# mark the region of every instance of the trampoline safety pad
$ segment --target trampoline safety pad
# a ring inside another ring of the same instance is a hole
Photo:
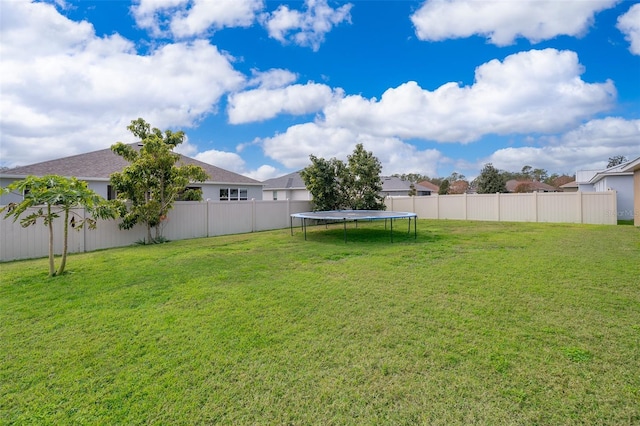
[[[377,220],[385,220],[385,227],[387,219],[391,222],[390,231],[391,242],[393,242],[393,221],[396,219],[409,219],[408,233],[411,229],[411,222],[413,219],[414,227],[414,239],[417,238],[417,214],[409,212],[385,211],[381,210],[334,210],[330,211],[325,211],[305,212],[295,213],[290,215],[290,231],[293,236],[293,219],[300,219],[304,235],[305,241],[307,238],[306,232],[307,226],[307,221],[311,220],[327,222],[342,222],[344,231],[344,241],[347,241],[346,222],[354,222],[368,220],[368,221]]]

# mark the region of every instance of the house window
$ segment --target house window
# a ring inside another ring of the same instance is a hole
[[[114,200],[118,197],[117,196],[116,192],[112,185],[108,185],[107,188],[107,200]]]
[[[273,191],[273,200],[277,200],[278,198],[278,193],[277,191]]]
[[[220,188],[220,201],[226,201],[247,200],[248,198],[248,190],[243,188]]]

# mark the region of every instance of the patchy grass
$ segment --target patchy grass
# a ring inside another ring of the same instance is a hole
[[[285,230],[123,248],[70,256],[68,274],[48,280],[46,259],[0,264],[0,424],[391,424],[640,424],[640,231],[633,227],[419,220],[417,240],[398,225],[392,245],[382,222],[370,223],[348,228],[348,242],[344,244],[342,225],[310,227],[307,242],[298,228],[292,236]]]

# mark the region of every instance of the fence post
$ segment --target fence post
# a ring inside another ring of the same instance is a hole
[[[251,201],[252,209],[252,217],[251,232],[255,232],[256,230],[256,202],[254,197]]]
[[[500,194],[498,191],[496,194],[497,212],[497,221],[500,222],[501,220],[501,203]]]
[[[579,208],[578,215],[578,223],[583,223],[583,195],[582,191],[578,191],[578,210]]]
[[[534,193],[534,202],[535,210],[534,222],[538,223],[539,222],[538,203],[539,205],[538,193],[536,190]]]
[[[464,196],[463,202],[464,206],[464,220],[467,220],[468,218],[468,209],[467,198],[467,194],[465,191]]]

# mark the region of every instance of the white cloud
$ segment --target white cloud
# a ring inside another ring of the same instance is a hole
[[[11,166],[104,148],[119,140],[127,141],[134,137],[125,129],[132,119],[142,117],[157,128],[190,127],[205,115],[214,112],[221,96],[242,86],[245,77],[233,69],[228,58],[206,41],[165,45],[145,55],[137,55],[132,43],[117,35],[102,38],[96,37],[93,27],[85,22],[73,22],[59,15],[52,6],[42,3],[8,2],[3,4],[1,29],[3,71],[0,77],[0,126],[2,130],[2,158],[13,158]],[[10,24],[5,26],[5,20],[11,20]]]
[[[626,156],[629,160],[640,156],[640,148],[638,144],[640,137],[640,120],[628,120],[618,117],[609,117],[602,119],[592,120],[578,127],[567,132],[559,137],[548,140],[545,146],[533,146],[516,148],[512,147],[498,150],[483,162],[492,162],[497,168],[512,171],[518,171],[525,165],[551,170],[557,170],[572,173],[579,169],[602,168],[606,166],[609,157],[620,155]]]
[[[337,158],[345,161],[358,143],[362,143],[366,150],[371,151],[382,162],[384,174],[419,172],[435,175],[438,162],[441,158],[441,154],[436,150],[419,150],[415,146],[408,144],[397,138],[372,136],[365,133],[357,133],[345,128],[323,127],[314,123],[307,123],[291,127],[284,133],[262,140],[263,148],[266,155],[281,163],[286,167],[292,169],[299,169],[308,166],[310,155],[323,158]]]
[[[300,46],[311,47],[314,51],[318,50],[326,34],[335,26],[343,22],[350,22],[350,11],[353,4],[345,4],[335,9],[331,8],[325,0],[305,0],[306,11],[302,12],[290,9],[287,5],[281,5],[273,12],[263,15],[263,21],[269,36],[283,43],[290,42]]]
[[[379,136],[426,139],[441,142],[472,142],[488,134],[504,135],[533,132],[548,133],[563,131],[584,119],[610,108],[617,94],[613,82],[595,83],[586,83],[580,77],[584,70],[574,52],[546,49],[522,52],[509,56],[503,61],[493,60],[478,67],[475,74],[475,83],[471,86],[462,87],[455,83],[447,83],[433,91],[424,90],[414,82],[408,82],[386,91],[379,100],[353,95],[338,100],[325,108],[323,125],[339,128],[343,127]]]
[[[247,84],[247,86],[255,87],[255,86],[266,89],[272,89],[286,86],[296,81],[298,77],[296,74],[284,69],[270,69],[270,70],[263,72],[252,70],[252,77]]]
[[[277,89],[265,89],[261,88],[234,94],[229,97],[228,109],[229,123],[236,124],[266,120],[282,113],[298,115],[319,111],[333,99],[334,93],[331,88],[322,84],[308,83],[304,85],[297,84]]]
[[[523,37],[534,43],[553,38],[560,35],[581,36],[592,25],[595,13],[614,6],[618,0],[565,1],[551,0],[524,0],[512,1],[490,0],[478,1],[456,0],[427,0],[411,17],[419,40],[439,41],[454,38],[464,38],[476,35],[486,36],[491,43],[501,46],[512,44],[516,38]]]
[[[163,36],[170,32],[174,37],[181,38],[195,36],[205,33],[212,29],[216,30],[227,27],[246,27],[253,24],[257,15],[264,7],[264,0],[141,0],[138,5],[132,7],[133,14],[139,27],[149,30],[154,36]]]
[[[238,173],[243,173],[246,169],[246,164],[242,157],[236,153],[216,150],[207,150],[199,153],[193,157],[198,160],[231,171]]]
[[[231,152],[215,150],[207,150],[192,157],[198,160],[246,176],[259,181],[263,181],[284,174],[280,170],[270,165],[263,165],[254,170],[248,170],[245,160],[239,154]]]
[[[629,50],[635,55],[640,55],[640,4],[634,4],[628,11],[628,12],[618,18],[617,27],[621,32],[625,34],[625,39],[630,42]]]
[[[278,169],[270,165],[262,165],[255,170],[244,173],[244,175],[259,181],[263,181],[283,175],[284,173]]]
[[[165,35],[168,31],[167,27],[170,25],[170,19],[164,16],[173,13],[177,13],[188,5],[189,0],[139,0],[138,4],[131,7],[131,11],[138,27],[148,30],[151,34],[158,37]]]

